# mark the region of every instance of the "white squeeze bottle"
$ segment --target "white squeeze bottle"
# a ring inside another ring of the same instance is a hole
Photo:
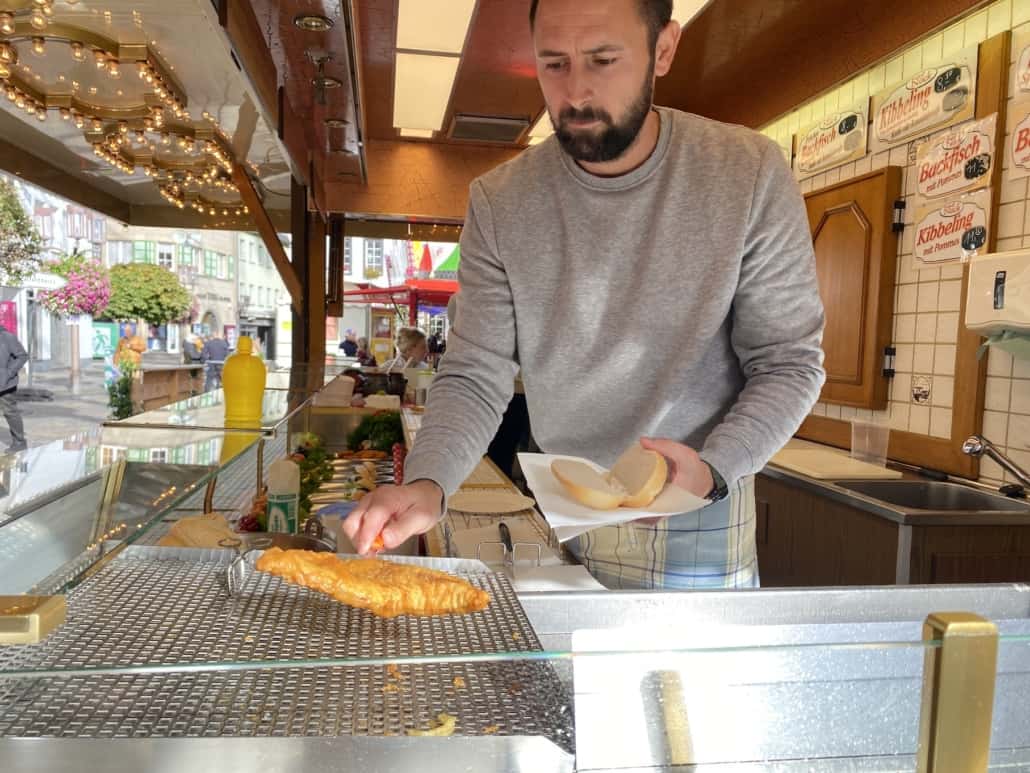
[[[277,460],[270,465],[268,476],[267,523],[267,531],[272,532],[292,534],[298,533],[298,519],[300,480],[300,468],[294,461],[285,458]]]

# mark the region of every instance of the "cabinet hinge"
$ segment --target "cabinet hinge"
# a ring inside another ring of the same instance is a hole
[[[890,379],[895,376],[894,361],[896,354],[896,349],[893,345],[885,347],[884,352],[884,358],[883,377]]]

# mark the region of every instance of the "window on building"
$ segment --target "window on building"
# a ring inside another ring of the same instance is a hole
[[[157,243],[157,264],[169,270],[173,269],[175,245],[168,243]]]
[[[133,262],[142,263],[156,263],[156,244],[153,242],[147,242],[137,241],[133,243],[133,249],[132,258]]]
[[[168,460],[168,453],[167,449],[162,448],[160,449],[151,449],[150,454],[150,462],[155,463],[166,463]]]
[[[343,270],[345,275],[352,273],[352,237],[344,237],[344,253],[343,262],[344,266]]]
[[[92,217],[90,241],[96,244],[101,244],[105,242],[106,234],[106,220],[102,217]]]
[[[124,264],[132,262],[133,256],[133,246],[132,242],[126,241],[107,241],[107,262],[109,266]]]
[[[231,280],[235,279],[235,258],[232,256],[227,256],[227,278]]]
[[[48,210],[37,207],[33,217],[36,228],[45,244],[49,245],[53,240],[54,235],[53,218],[52,213]]]
[[[377,277],[382,275],[383,271],[383,240],[379,239],[365,239],[365,272],[366,276]]]
[[[210,250],[204,250],[204,275],[213,277],[218,275],[218,254]]]

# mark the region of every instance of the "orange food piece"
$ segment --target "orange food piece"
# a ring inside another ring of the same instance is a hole
[[[404,614],[421,616],[469,613],[485,609],[491,601],[490,594],[455,576],[440,571],[375,559],[341,559],[332,554],[301,550],[284,550],[272,546],[256,562],[256,569],[281,577],[289,582],[324,593],[348,605],[366,609],[381,617],[393,617]]]
[[[385,549],[385,545],[381,532],[373,541],[371,546],[371,550],[378,553]]]

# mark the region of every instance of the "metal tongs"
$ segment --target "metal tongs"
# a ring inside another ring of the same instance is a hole
[[[229,598],[236,598],[245,579],[245,563],[247,555],[256,550],[263,550],[272,546],[273,540],[268,537],[259,537],[245,540],[233,538],[225,538],[219,541],[219,546],[233,549],[236,555],[224,571],[218,575],[224,590]]]
[[[497,525],[500,536],[500,542],[487,541],[478,544],[476,554],[477,560],[481,560],[482,547],[489,545],[501,545],[503,552],[503,564],[507,567],[512,578],[515,578],[516,554],[518,547],[534,549],[536,554],[535,561],[535,567],[541,566],[542,558],[542,548],[539,543],[531,542],[513,542],[510,530],[506,523],[502,521]]]

